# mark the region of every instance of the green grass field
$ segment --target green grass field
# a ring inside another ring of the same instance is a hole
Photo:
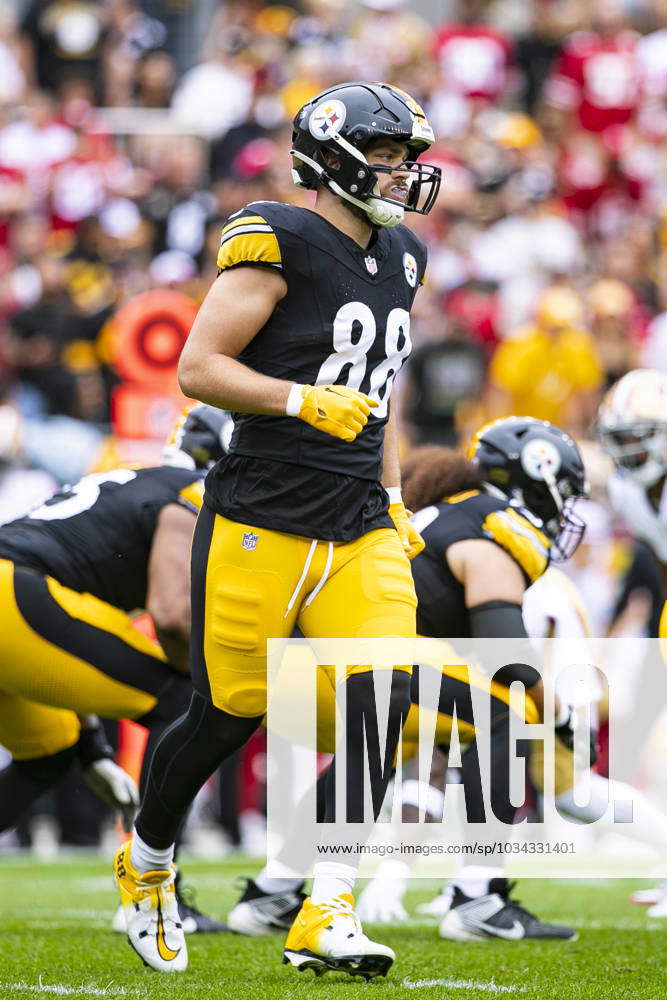
[[[106,862],[89,857],[44,864],[9,856],[0,859],[0,999],[39,996],[158,998],[164,1000],[247,1000],[251,998],[327,1000],[370,995],[378,998],[468,998],[519,993],[526,1000],[591,1000],[602,998],[662,1000],[667,996],[667,921],[648,921],[644,908],[628,905],[629,892],[643,883],[619,880],[594,883],[523,881],[515,894],[543,917],[575,925],[580,939],[571,943],[498,942],[460,945],[438,939],[435,924],[421,918],[401,927],[374,928],[379,939],[394,947],[398,958],[387,979],[366,984],[332,972],[319,979],[281,964],[281,936],[251,940],[233,935],[189,937],[190,967],[186,973],[167,977],[143,968],[123,937],[108,930],[116,900]],[[258,865],[236,860],[219,864],[184,862],[185,878],[196,886],[201,907],[214,915],[223,916],[238,894],[233,884],[240,874],[252,874]],[[419,879],[407,899],[408,910],[432,896],[437,883]]]

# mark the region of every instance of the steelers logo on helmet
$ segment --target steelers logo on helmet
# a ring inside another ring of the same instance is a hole
[[[562,464],[561,456],[556,446],[551,442],[545,439],[536,438],[527,442],[521,452],[521,463],[524,470],[531,478],[538,481],[554,480]]]
[[[338,133],[344,124],[347,112],[345,105],[339,100],[330,100],[318,104],[311,113],[309,119],[309,131],[317,140],[325,140]]]
[[[410,253],[406,252],[403,256],[403,266],[406,279],[411,288],[416,287],[418,274],[416,258]]]

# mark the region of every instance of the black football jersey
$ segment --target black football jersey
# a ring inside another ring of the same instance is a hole
[[[0,557],[54,578],[63,585],[79,592],[87,592],[125,611],[145,608],[149,557],[159,514],[166,505],[173,503],[184,506],[196,514],[203,502],[203,485],[200,472],[165,466],[141,469],[120,469],[87,476],[71,487],[66,487],[28,515],[0,527]]]
[[[476,490],[470,490],[418,511],[413,520],[425,541],[425,549],[412,561],[411,566],[418,599],[417,630],[420,635],[436,637],[464,637],[470,635],[470,621],[465,602],[463,586],[450,571],[446,557],[449,546],[459,541],[470,539],[486,539],[495,542],[513,558],[521,570],[528,586],[544,573],[549,563],[550,541],[525,510],[509,505],[507,501]]]
[[[387,496],[378,483],[382,473],[383,439],[393,381],[410,351],[409,311],[427,265],[424,245],[405,226],[377,230],[371,246],[365,250],[320,216],[307,209],[270,202],[256,202],[234,215],[223,230],[217,266],[222,270],[251,265],[280,271],[288,287],[269,320],[239,356],[240,361],[262,374],[303,384],[341,384],[364,392],[378,402],[361,434],[351,443],[338,440],[295,418],[234,413],[235,427],[228,456],[207,476],[206,502],[225,517],[279,530],[330,540],[350,540],[387,521]]]

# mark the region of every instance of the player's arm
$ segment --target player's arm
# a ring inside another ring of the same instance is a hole
[[[171,502],[160,512],[149,559],[148,576],[147,610],[153,620],[158,640],[170,664],[183,673],[189,673],[189,640],[191,620],[190,589],[190,558],[195,519],[191,510]]]
[[[405,552],[410,560],[423,550],[425,543],[409,520],[409,514],[406,510],[402,498],[400,469],[398,423],[395,407],[390,407],[388,420],[385,427],[383,461],[382,483],[389,496],[389,513],[393,521]]]
[[[222,273],[213,283],[202,304],[181,355],[178,370],[179,385],[186,396],[232,411],[277,415],[284,414],[291,383],[260,374],[238,361],[237,357],[263,327],[288,289],[281,273],[258,267],[236,267]]]
[[[464,599],[469,612],[472,636],[476,638],[505,638],[526,639],[527,635],[522,615],[522,602],[526,587],[525,578],[517,562],[494,541],[476,538],[456,541],[447,549],[446,560],[452,573],[464,589]],[[526,664],[513,664],[505,679],[508,685],[515,680],[521,680],[541,715],[544,707],[544,692],[541,678],[534,668]]]
[[[366,424],[370,408],[378,405],[363,394],[344,386],[307,386],[263,375],[237,360],[238,356],[264,326],[287,291],[286,282],[280,273],[265,267],[235,266],[221,273],[211,287],[198,313],[179,360],[178,375],[180,387],[186,396],[235,412],[297,417],[328,434],[351,442]]]

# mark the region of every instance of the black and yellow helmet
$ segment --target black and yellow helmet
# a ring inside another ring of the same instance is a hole
[[[227,453],[233,429],[233,421],[229,412],[203,403],[199,403],[182,412],[170,435],[163,452],[163,462],[167,465],[171,465],[193,470],[197,469],[208,470]]]
[[[583,536],[585,524],[573,510],[574,502],[589,495],[582,457],[575,441],[564,431],[548,422],[529,417],[508,417],[491,422],[480,429],[473,438],[468,456],[480,468],[487,488],[504,496],[512,503],[526,510],[541,522],[542,528],[552,542],[551,557],[554,562],[564,561],[573,554]]]
[[[337,85],[319,93],[304,105],[295,116],[292,144],[293,180],[299,186],[314,189],[323,184],[334,194],[363,209],[373,225],[392,226],[402,221],[404,210],[426,214],[436,201],[441,179],[441,170],[435,165],[418,163],[417,158],[434,143],[434,134],[422,108],[409,94],[386,83],[349,82]],[[394,168],[369,165],[364,152],[372,141],[384,138],[407,144],[408,154],[404,167],[410,170],[410,189],[406,203],[380,196],[377,184],[377,171],[391,172]]]

